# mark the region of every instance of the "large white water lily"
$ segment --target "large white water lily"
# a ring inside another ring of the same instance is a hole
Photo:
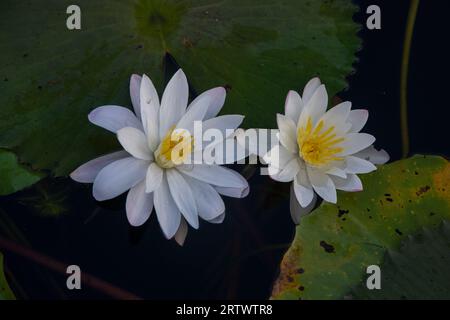
[[[317,195],[326,201],[333,203],[337,202],[337,189],[351,192],[363,190],[363,186],[357,174],[368,173],[376,169],[375,164],[381,164],[389,161],[389,155],[383,150],[377,151],[372,145],[376,139],[371,135],[360,132],[368,120],[368,110],[351,110],[351,102],[340,103],[327,111],[328,97],[325,87],[317,77],[308,82],[303,91],[303,96],[294,91],[289,91],[285,105],[285,115],[277,114],[277,120],[279,131],[279,144],[275,145],[264,157],[264,161],[269,164],[269,175],[275,180],[283,182],[292,182],[291,193],[291,214],[295,223],[299,223],[301,216],[310,212],[317,200]]]
[[[188,230],[188,224],[197,230],[200,218],[212,223],[222,223],[225,213],[225,205],[220,195],[240,198],[248,195],[249,189],[247,181],[235,171],[213,164],[186,164],[195,144],[201,143],[204,148],[209,146],[202,141],[194,141],[193,136],[183,134],[193,132],[194,121],[201,121],[203,128],[216,128],[222,131],[228,129],[235,130],[243,120],[243,115],[226,115],[217,117],[224,103],[226,95],[225,89],[220,87],[209,90],[198,96],[188,107],[188,83],[185,75],[181,68],[169,82],[160,101],[156,89],[148,76],[132,75],[130,83],[130,92],[134,113],[129,109],[118,106],[102,106],[92,111],[88,117],[91,122],[116,134],[118,139],[124,150],[103,156],[85,163],[71,174],[73,180],[84,183],[93,183],[93,196],[99,201],[111,199],[129,190],[126,201],[126,212],[129,223],[134,226],[141,226],[149,218],[154,206],[157,218],[164,234],[168,239],[173,238],[182,246]],[[178,148],[181,152],[172,152]]]

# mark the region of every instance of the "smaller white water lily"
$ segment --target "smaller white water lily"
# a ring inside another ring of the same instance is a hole
[[[101,201],[112,199],[129,190],[126,202],[126,212],[129,223],[134,226],[139,226],[145,223],[154,208],[160,225],[165,236],[169,239],[174,238],[181,246],[184,242],[188,229],[187,223],[197,230],[200,218],[212,223],[221,223],[225,215],[225,205],[220,195],[239,198],[247,196],[249,189],[248,183],[239,173],[219,165],[202,163],[186,164],[189,157],[194,151],[194,144],[200,144],[207,149],[209,144],[202,141],[194,141],[192,134],[195,122],[201,122],[203,130],[216,129],[223,133],[224,140],[230,137],[243,120],[243,116],[237,115],[217,116],[224,104],[226,93],[225,89],[220,87],[209,90],[198,96],[187,108],[189,91],[186,77],[181,68],[169,82],[162,96],[161,104],[156,89],[148,76],[132,75],[130,83],[130,94],[135,114],[127,108],[116,106],[102,106],[92,111],[88,117],[91,122],[116,134],[118,139],[124,150],[103,156],[88,162],[77,169],[71,175],[73,180],[83,183],[93,183],[93,195],[96,200]]]
[[[269,166],[269,175],[275,180],[282,182],[292,182],[291,193],[291,215],[295,223],[299,223],[301,216],[310,212],[315,205],[317,199],[317,195],[327,202],[336,203],[338,199],[336,189],[351,192],[360,191],[364,188],[357,174],[369,173],[377,168],[374,164],[381,164],[389,161],[389,156],[384,150],[378,151],[372,146],[376,139],[371,135],[360,132],[368,120],[368,110],[351,110],[351,102],[340,103],[327,111],[328,97],[325,87],[317,77],[307,83],[301,96],[295,91],[289,91],[285,105],[285,115],[277,114],[277,122],[279,130],[279,143],[268,152],[264,157]]]

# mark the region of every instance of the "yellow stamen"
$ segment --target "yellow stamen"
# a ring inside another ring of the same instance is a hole
[[[172,127],[162,141],[155,152],[155,160],[158,165],[163,168],[173,168],[174,166],[182,164],[188,157],[191,153],[193,149],[194,145],[194,139],[187,130],[181,129],[176,130]]]
[[[338,137],[335,131],[335,126],[326,127],[324,122],[322,120],[313,128],[312,120],[309,116],[306,126],[300,127],[298,131],[297,141],[299,146],[299,154],[305,162],[312,166],[321,167],[333,161],[339,161],[344,159],[336,155],[343,151],[343,149],[337,145],[346,140],[342,137]]]

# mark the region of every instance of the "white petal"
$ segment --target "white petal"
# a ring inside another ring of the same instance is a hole
[[[206,148],[210,144],[216,144],[227,138],[232,134],[235,129],[239,127],[242,122],[243,122],[244,116],[240,115],[224,115],[207,120],[202,123],[202,128],[203,134],[210,129],[215,129],[220,130],[223,138],[212,142],[205,142],[202,148]]]
[[[277,181],[284,182],[289,182],[293,180],[299,171],[300,169],[299,163],[298,159],[294,157],[291,161],[289,161],[287,165],[284,167],[280,169],[270,165],[268,169],[270,177],[275,180]]]
[[[184,73],[180,68],[168,83],[163,94],[161,103],[160,114],[160,122],[159,135],[161,140],[166,136],[170,128],[175,125],[181,118],[185,112],[187,107],[189,92],[188,82]]]
[[[309,118],[311,118],[314,127],[318,121],[325,113],[327,108],[328,100],[328,95],[324,85],[320,85],[314,93],[311,98],[308,102],[304,102],[304,108],[299,118],[298,127],[304,127],[306,124]]]
[[[81,183],[93,183],[96,177],[101,170],[106,166],[111,163],[115,161],[130,156],[126,151],[119,151],[113,153],[102,156],[92,160],[82,165],[70,174],[70,177],[74,180]]]
[[[351,109],[351,102],[346,101],[339,104],[335,106],[330,109],[322,116],[321,120],[323,120],[325,124],[326,123],[344,123],[347,119],[349,116]]]
[[[291,186],[290,199],[290,209],[291,217],[293,221],[295,224],[299,224],[301,220],[302,217],[310,213],[314,207],[316,203],[317,197],[313,191],[312,196],[312,198],[308,205],[304,207],[301,206],[298,201],[298,197],[295,192],[293,186]]]
[[[146,134],[149,147],[153,152],[156,149],[159,143],[159,98],[156,90],[152,82],[148,76],[143,75],[140,88],[140,97],[141,115],[143,127]]]
[[[149,166],[146,173],[146,192],[149,193],[153,192],[159,188],[163,179],[163,171],[157,164],[153,162]]]
[[[203,157],[204,163],[206,163],[210,156],[214,151],[214,162],[207,164],[217,164],[215,165],[231,164],[244,159],[249,156],[249,152],[244,145],[238,142],[239,141],[235,134],[233,134],[228,138],[220,142],[216,143],[211,143],[203,150],[196,151],[204,154],[202,155],[208,155],[208,158]],[[234,133],[240,132],[239,130]]]
[[[272,148],[263,158],[264,161],[271,166],[275,167],[276,168],[282,168],[286,166],[296,155],[293,154],[280,144]]]
[[[222,214],[216,218],[207,222],[215,224],[220,224],[224,221],[225,217],[225,213]]]
[[[220,194],[224,195],[225,196],[236,198],[242,198],[246,197],[249,193],[250,190],[248,182],[242,175],[237,172],[233,170],[230,170],[230,173],[233,174],[241,181],[242,187],[236,188],[230,187],[226,187],[214,186],[215,190]]]
[[[169,186],[171,194],[178,208],[190,225],[196,229],[199,227],[199,223],[196,202],[190,186],[179,172],[175,169],[166,170],[167,175],[167,179]]]
[[[145,160],[152,160],[153,158],[152,154],[148,146],[146,136],[142,131],[132,127],[126,127],[121,129],[117,132],[117,136],[119,141],[125,150],[129,153],[134,157],[138,159]]]
[[[333,167],[326,171],[326,174],[340,177],[345,179],[347,175],[345,171],[343,169],[335,167]]]
[[[109,105],[107,106],[102,106],[95,109],[89,113],[88,118],[90,122],[105,129],[115,133],[119,130],[125,127],[133,127],[142,130],[142,125],[138,119],[133,113],[132,111],[126,108],[118,106]]]
[[[277,122],[279,130],[279,139],[282,145],[288,150],[293,153],[298,152],[297,135],[297,131],[296,124],[289,118],[280,114],[277,114]]]
[[[142,181],[132,188],[130,190],[128,193],[126,203],[126,212],[129,223],[133,226],[137,227],[143,225],[147,221],[150,216],[153,209],[153,193],[149,194],[145,193],[145,181]]]
[[[93,195],[96,200],[101,201],[111,199],[123,193],[133,187],[145,178],[145,173],[148,166],[148,161],[139,160],[132,157],[128,157],[116,161],[108,165],[101,170],[94,181],[93,190]]]
[[[342,152],[337,155],[344,156],[351,155],[368,147],[375,142],[375,137],[369,134],[363,133],[350,133],[346,135],[345,140],[338,146],[344,149]]]
[[[303,103],[301,98],[299,94],[295,91],[290,90],[286,98],[285,105],[285,116],[291,119],[294,123],[295,124],[297,124],[299,117],[300,114],[303,108]]]
[[[346,179],[344,179],[337,177],[331,177],[337,189],[349,192],[358,192],[363,190],[362,182],[356,174],[348,174]]]
[[[225,205],[222,199],[216,190],[210,185],[206,183],[185,175],[185,179],[191,188],[194,196],[198,211],[199,216],[203,219],[207,221],[212,220],[216,218],[225,212]]]
[[[304,105],[308,102],[313,95],[314,93],[321,84],[321,82],[319,78],[315,77],[308,82],[304,88],[302,95],[302,100]]]
[[[382,149],[378,151],[372,146],[369,147],[354,154],[354,156],[367,160],[377,165],[384,164],[389,161],[390,158],[388,153],[384,150]]]
[[[223,167],[215,165],[209,165],[200,164],[191,166],[182,165],[177,167],[182,173],[202,181],[216,186],[236,188],[246,188],[247,184],[239,177],[236,174],[233,170]]]
[[[357,109],[351,111],[347,120],[352,126],[350,130],[352,132],[359,132],[364,127],[367,122],[369,115],[368,111],[363,109]]]
[[[294,180],[292,187],[296,196],[298,202],[303,209],[310,205],[314,198],[314,192],[311,184],[308,177],[305,169],[301,169],[298,173]]]
[[[307,167],[308,176],[315,192],[322,198],[327,202],[336,203],[337,199],[336,189],[334,185],[333,180],[327,175],[319,170],[309,167]]]
[[[188,232],[188,226],[185,219],[183,218],[181,218],[180,224],[178,229],[174,237],[175,241],[181,246],[183,246]]]
[[[136,74],[134,74],[131,76],[129,88],[130,94],[131,99],[134,111],[136,115],[139,119],[141,118],[140,103],[140,90],[142,77]]]
[[[193,129],[194,131],[194,121],[199,121],[203,120],[209,107],[211,99],[210,95],[206,95],[201,97],[201,99],[197,99],[191,104],[177,124],[176,128],[187,130],[192,136],[194,134]]]
[[[209,99],[209,106],[207,111],[203,119],[210,119],[217,116],[224,104],[226,96],[226,90],[222,87],[217,87],[206,91],[193,100],[187,110],[188,111],[199,102],[204,99]]]
[[[181,216],[180,212],[173,199],[171,195],[166,177],[163,177],[161,184],[159,188],[155,190],[154,195],[154,206],[158,221],[164,234],[167,239],[171,239],[175,235],[179,228],[181,220]]]
[[[351,156],[347,156],[345,160],[346,164],[345,172],[350,173],[356,174],[361,173],[368,173],[373,171],[377,169],[376,168],[375,165],[370,162],[365,160],[358,157]]]

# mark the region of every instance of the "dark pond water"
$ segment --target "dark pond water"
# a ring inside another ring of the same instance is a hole
[[[78,264],[82,270],[144,298],[156,299],[207,298],[266,298],[270,296],[272,281],[276,278],[280,261],[294,233],[294,227],[290,219],[288,201],[288,186],[247,171],[252,191],[245,200],[226,199],[227,216],[223,224],[217,225],[202,223],[198,231],[189,233],[185,246],[181,248],[173,242],[165,240],[154,217],[141,228],[129,228],[124,211],[124,196],[105,203],[96,203],[91,196],[91,186],[83,186],[66,179],[47,179],[32,189],[7,197],[0,198],[1,235],[7,238],[25,237],[20,243],[29,245],[33,250],[66,264]],[[350,88],[338,96],[343,99],[351,100],[355,106],[368,108],[371,115],[366,130],[377,137],[377,146],[385,148],[395,160],[401,157],[399,98],[400,68],[404,31],[409,1],[357,1],[365,8],[370,4],[380,4],[382,11],[382,30],[374,31],[362,29],[363,48],[359,55],[359,61],[355,66],[357,73],[349,77]],[[444,1],[421,1],[411,55],[409,107],[409,118],[411,142],[411,154],[419,153],[449,155],[447,107],[448,103],[446,75],[441,74],[449,53],[445,43],[447,36]],[[11,284],[18,296],[24,298],[109,298],[108,294],[86,286],[80,291],[69,292],[65,288],[65,275],[46,268],[7,250],[5,256]],[[359,14],[354,18],[365,24],[365,15]],[[56,212],[63,212],[56,218],[52,215]]]

